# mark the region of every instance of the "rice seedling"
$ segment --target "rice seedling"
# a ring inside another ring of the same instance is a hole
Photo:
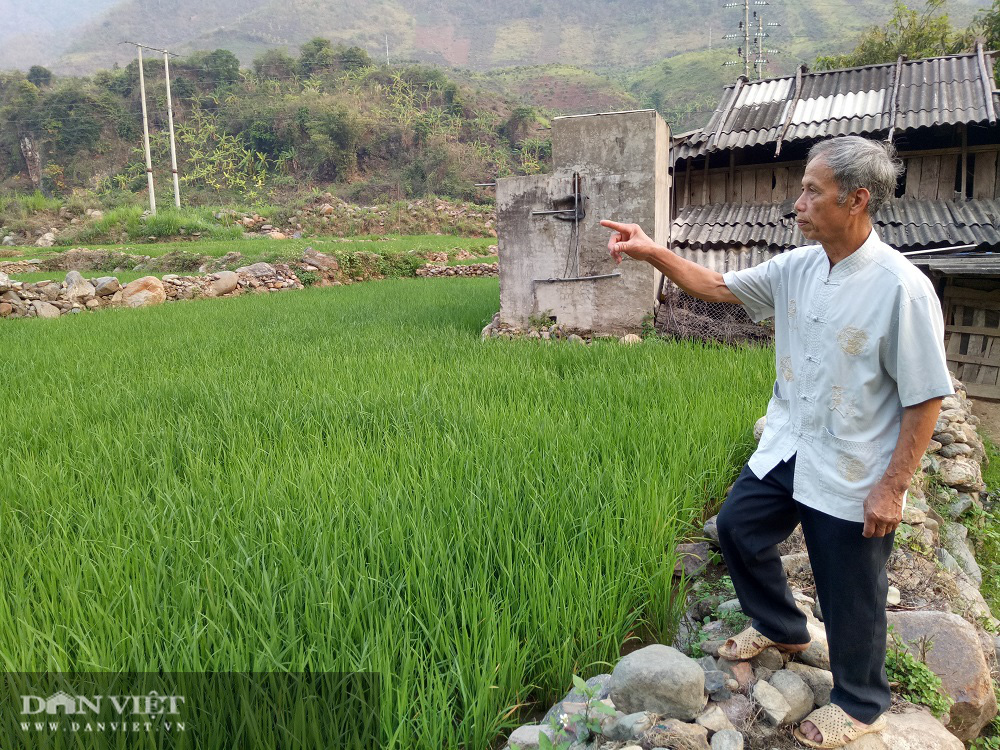
[[[637,347],[478,340],[479,330],[499,306],[496,279],[407,280],[76,316],[68,319],[4,321],[5,450],[0,453],[0,474],[8,483],[0,513],[5,542],[0,548],[0,657],[5,670],[375,672],[380,676],[380,747],[486,748],[533,711],[559,698],[572,676],[604,672],[634,638],[671,639],[682,604],[672,578],[676,546],[721,494],[750,450],[752,424],[765,407],[771,373],[770,352],[653,341]],[[224,728],[205,728],[207,747],[234,746]]]

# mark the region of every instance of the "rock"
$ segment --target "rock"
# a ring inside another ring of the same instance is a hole
[[[713,735],[711,742],[711,750],[744,750],[744,738],[738,731],[730,730],[722,730]]]
[[[670,748],[674,750],[711,750],[708,741],[708,731],[705,727],[680,721],[676,719],[668,719],[657,724],[647,731],[639,738],[643,746],[648,747]]]
[[[13,307],[9,302],[0,303],[0,317],[5,317],[11,315],[13,311]]]
[[[781,653],[777,648],[771,647],[765,649],[759,654],[750,660],[752,666],[757,667],[763,667],[772,671],[782,670],[784,663],[784,659]]]
[[[694,578],[706,569],[711,551],[707,542],[699,542],[695,543],[685,543],[677,545],[676,550],[677,561],[674,568],[674,576],[689,579]]]
[[[772,726],[781,726],[789,722],[792,708],[781,692],[767,682],[758,682],[753,686],[751,694],[754,700],[761,707],[764,720]]]
[[[55,244],[56,234],[50,231],[45,233],[34,243],[36,247],[40,247],[47,248],[51,247]]]
[[[127,307],[136,308],[164,303],[166,299],[166,291],[160,279],[154,276],[146,276],[127,284],[122,291],[122,302]]]
[[[211,284],[211,293],[215,296],[221,296],[229,293],[233,291],[237,288],[239,277],[237,273],[230,271],[221,271],[216,274],[214,279]]]
[[[121,288],[119,281],[116,277],[105,276],[95,279],[95,296],[111,296]]]
[[[956,520],[968,511],[973,506],[973,497],[968,493],[962,492],[958,494],[958,499],[949,505],[947,511],[948,515],[952,520]]]
[[[890,586],[888,588],[886,604],[892,606],[900,605],[901,600],[901,593],[896,587]]]
[[[785,574],[789,577],[807,575],[812,575],[811,566],[807,551],[781,556],[781,561]]]
[[[95,296],[95,287],[81,275],[79,271],[71,270],[66,274],[66,297],[71,300],[84,300]]]
[[[939,472],[941,481],[949,486],[967,490],[978,491],[984,488],[979,464],[965,457],[951,459],[939,459]]]
[[[902,518],[902,522],[910,525],[914,525],[924,523],[927,518],[927,514],[919,508],[913,506],[912,502],[907,502],[907,504],[903,511]]]
[[[339,271],[339,264],[336,258],[319,252],[308,246],[303,252],[302,261],[316,267],[321,270],[325,271],[334,272]]]
[[[830,695],[833,688],[833,679],[832,672],[796,662],[789,662],[786,666],[786,671],[798,675],[810,689],[813,695],[814,704],[819,707],[830,703]]]
[[[275,267],[270,264],[262,262],[258,262],[248,266],[237,268],[236,272],[255,278],[261,278],[276,275]]]
[[[969,456],[974,453],[974,449],[966,443],[955,443],[945,446],[940,449],[939,454],[941,457],[951,459],[960,456]]]
[[[710,655],[706,655],[696,660],[706,674],[717,671],[717,664],[714,658]],[[707,690],[707,683],[706,688]]]
[[[7,291],[11,288],[11,282],[9,277],[6,273],[0,272],[0,292]]]
[[[750,663],[745,661],[733,662],[726,659],[720,658],[718,662],[720,670],[736,680],[740,690],[747,690],[754,681],[754,676]]]
[[[717,704],[737,729],[741,732],[752,723],[755,712],[754,707],[749,699],[744,695],[737,694],[724,701],[719,701]]]
[[[626,715],[616,716],[602,726],[601,733],[608,739],[614,741],[626,741],[638,738],[655,724],[655,716],[647,712],[637,712]]]
[[[787,718],[788,723],[796,723],[803,718],[813,709],[815,698],[811,689],[801,676],[792,671],[782,669],[774,674],[768,683],[784,697],[790,707],[790,712]]]
[[[941,431],[933,436],[932,440],[942,447],[950,445],[956,442],[954,435],[948,432]]]
[[[615,667],[612,674],[610,696],[617,708],[627,713],[649,711],[658,715],[689,721],[699,715],[705,705],[704,694],[704,672],[696,662],[675,649],[665,645],[655,644],[626,655]]]
[[[826,670],[830,669],[829,649],[825,629],[821,626],[811,622],[807,622],[807,628],[811,639],[809,647],[805,650],[796,654],[796,659],[801,662],[810,666]]]
[[[753,431],[754,439],[757,442],[759,442],[761,438],[767,422],[767,418],[768,417],[764,416],[756,421]]]
[[[735,731],[735,727],[720,707],[716,704],[711,704],[696,719],[697,724],[706,728],[710,736],[720,731],[729,730]]]
[[[538,750],[539,746],[539,735],[543,733],[551,739],[553,739],[555,734],[551,727],[539,725],[526,725],[520,727],[512,732],[508,739],[508,744],[511,750]]]
[[[982,586],[982,573],[977,562],[973,551],[970,547],[967,538],[968,530],[964,525],[946,521],[940,531],[940,536],[943,548],[947,550],[958,563],[962,569],[977,586]]]
[[[713,545],[717,548],[719,547],[719,534],[717,526],[717,514],[706,521],[703,527],[703,531]]]
[[[720,670],[705,671],[705,692],[711,696],[715,697],[720,700],[729,697],[725,695],[718,697],[724,690],[728,694],[727,680],[729,679],[726,674]]]
[[[641,344],[642,340],[640,336],[634,333],[630,333],[622,337],[620,342],[627,345]]]
[[[37,300],[32,303],[32,308],[35,312],[38,318],[53,319],[60,317],[60,309],[49,303],[41,300]]]
[[[964,745],[960,740],[946,730],[942,724],[925,709],[908,708],[903,713],[885,713],[888,725],[880,735],[887,748],[891,750],[964,750]]]
[[[897,639],[919,658],[921,641],[925,639],[932,641],[931,647],[926,653],[925,662],[930,669],[941,678],[944,691],[956,702],[951,709],[948,730],[964,742],[976,737],[982,729],[997,713],[997,703],[993,690],[989,668],[983,655],[976,630],[960,616],[949,613],[928,611],[888,612],[888,623],[893,626]]]
[[[91,298],[86,301],[85,305],[87,308],[92,310],[100,307],[100,302],[95,298]]]

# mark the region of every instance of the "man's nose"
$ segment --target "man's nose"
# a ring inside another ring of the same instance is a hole
[[[796,213],[804,213],[805,207],[803,200],[805,193],[803,191],[798,198],[794,204],[793,207]]]

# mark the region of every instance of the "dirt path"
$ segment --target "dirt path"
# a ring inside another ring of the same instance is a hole
[[[1000,402],[988,401],[981,399],[973,399],[973,414],[979,417],[980,421],[979,428],[996,444],[1000,444]]]

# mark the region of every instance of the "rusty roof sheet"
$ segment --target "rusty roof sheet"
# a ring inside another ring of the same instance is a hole
[[[936,201],[899,200],[879,210],[875,218],[875,226],[882,240],[901,250],[969,244],[980,246],[1000,247],[1000,200]],[[794,223],[793,199],[782,203],[761,205],[716,204],[685,207],[673,222],[672,242],[675,246],[698,249],[715,249],[743,247],[765,247],[772,250],[783,250],[809,244]]]
[[[983,60],[987,74],[984,82],[980,67],[979,54],[974,53],[934,58],[829,71],[803,73],[798,87],[794,76],[756,81],[739,81],[724,90],[721,102],[705,128],[675,139],[674,159],[691,158],[715,151],[836,135],[873,133],[890,130],[895,112],[895,129],[900,131],[943,124],[990,122],[1000,109],[1000,94],[993,90],[993,53],[984,53]],[[897,69],[900,84],[896,88]]]

